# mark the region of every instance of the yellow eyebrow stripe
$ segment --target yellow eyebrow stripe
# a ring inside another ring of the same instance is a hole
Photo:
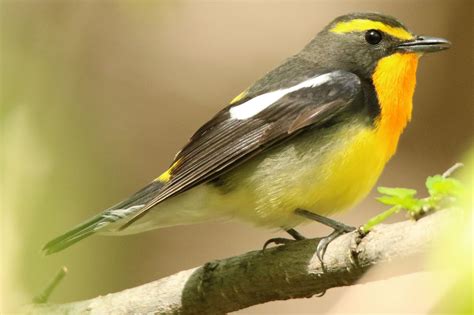
[[[330,29],[331,32],[340,34],[352,32],[365,31],[373,29],[379,30],[385,33],[402,40],[408,40],[414,38],[413,34],[404,29],[400,27],[394,27],[390,26],[378,21],[374,21],[366,19],[356,19],[344,22],[340,22]]]

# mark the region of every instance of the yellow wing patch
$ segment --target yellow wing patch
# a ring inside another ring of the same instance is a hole
[[[179,165],[180,161],[181,160],[177,160],[163,173],[153,181],[159,181],[165,183],[169,181],[171,179],[173,170]],[[244,98],[247,94],[247,90],[245,90],[235,97],[229,104],[233,104],[239,101]]]
[[[180,161],[181,160],[178,160],[174,162],[167,170],[154,180],[155,181],[159,181],[164,183],[168,182],[171,178],[172,173],[175,168],[179,165]]]
[[[247,90],[246,90],[242,92],[233,99],[231,101],[229,104],[233,104],[239,101],[245,97],[247,93]]]
[[[374,21],[366,19],[355,19],[353,20],[339,23],[334,26],[330,31],[334,33],[342,34],[346,33],[353,32],[367,31],[373,29],[379,30],[385,33],[402,40],[407,40],[415,38],[412,34],[403,28],[399,27],[394,27],[390,26],[378,21]]]

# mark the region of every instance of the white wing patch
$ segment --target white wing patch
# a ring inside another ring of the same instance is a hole
[[[249,118],[259,113],[283,97],[288,94],[304,88],[314,87],[325,83],[331,79],[332,73],[326,73],[328,74],[319,75],[288,88],[282,89],[275,91],[266,93],[253,98],[244,103],[231,108],[230,111],[231,118],[240,120]]]
[[[101,216],[107,221],[99,222],[94,229],[94,231],[95,231],[99,230],[105,226],[115,222],[119,220],[123,219],[139,210],[139,209],[143,208],[144,204],[139,204],[141,205],[135,205],[125,209],[114,209],[109,211]]]

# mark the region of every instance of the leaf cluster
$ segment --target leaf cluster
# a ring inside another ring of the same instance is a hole
[[[382,203],[391,207],[391,208],[372,218],[364,225],[360,228],[361,232],[366,233],[370,231],[373,227],[382,222],[392,215],[402,210],[406,211],[410,217],[417,219],[429,212],[437,210],[445,206],[445,202],[451,203],[458,199],[463,194],[463,185],[458,180],[441,175],[437,175],[428,177],[425,183],[429,196],[424,198],[418,198],[416,189],[400,188],[378,187],[378,191],[381,195],[377,200]]]

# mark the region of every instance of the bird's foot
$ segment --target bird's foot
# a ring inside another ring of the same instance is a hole
[[[263,250],[264,250],[271,244],[280,245],[284,245],[297,241],[301,240],[306,239],[305,237],[295,230],[293,229],[286,229],[285,231],[293,237],[293,239],[283,238],[279,237],[277,238],[272,238],[268,240],[264,243]]]
[[[314,213],[303,209],[296,209],[295,213],[308,219],[316,221],[334,229],[334,231],[327,236],[320,239],[317,246],[316,253],[324,269],[323,259],[326,252],[328,245],[338,237],[342,235],[356,230],[356,228],[320,215]]]
[[[352,231],[342,230],[335,230],[332,232],[327,236],[320,239],[317,245],[316,252],[317,256],[319,260],[323,266],[324,268],[323,262],[324,256],[327,249],[330,243],[336,239],[338,237],[344,234],[351,232]]]

